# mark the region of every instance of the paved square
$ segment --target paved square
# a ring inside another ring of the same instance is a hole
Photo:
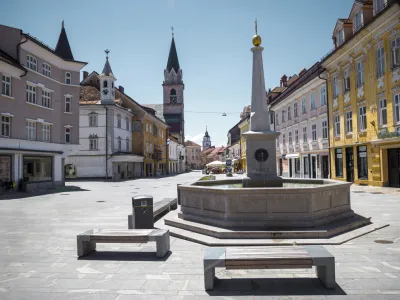
[[[0,299],[27,299],[31,300],[64,299],[102,299],[106,300],[145,299],[205,299],[215,295],[222,299],[400,299],[400,191],[393,189],[380,189],[368,187],[352,187],[352,207],[358,214],[372,217],[372,221],[388,222],[390,226],[338,246],[326,246],[335,257],[337,287],[333,290],[326,290],[316,277],[313,270],[306,269],[292,270],[229,270],[217,269],[218,281],[214,291],[204,291],[203,274],[203,264],[204,246],[171,237],[171,253],[162,259],[154,258],[155,244],[99,244],[96,253],[80,259],[76,255],[76,235],[88,229],[97,228],[127,228],[127,216],[131,211],[131,196],[141,194],[151,194],[157,202],[165,197],[176,197],[176,184],[190,182],[202,175],[198,171],[171,177],[151,179],[141,179],[117,183],[113,182],[77,181],[67,185],[81,188],[47,195],[0,201]],[[377,239],[393,241],[393,244],[374,243]]]

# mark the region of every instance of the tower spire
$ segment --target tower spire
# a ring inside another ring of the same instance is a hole
[[[56,46],[55,51],[56,54],[64,59],[70,60],[74,60],[74,58],[71,49],[68,39],[65,29],[64,24],[64,20],[62,20],[62,26],[58,41]]]
[[[179,62],[176,49],[174,38],[174,29],[175,28],[171,27],[172,31],[172,38],[169,55],[167,64],[167,68],[166,68],[170,73],[173,68],[176,73],[177,73],[180,68]]]
[[[108,58],[110,51],[111,50],[107,49],[104,51],[106,54],[106,62],[103,69],[102,74],[104,74],[108,76],[111,74],[112,76],[113,74]]]

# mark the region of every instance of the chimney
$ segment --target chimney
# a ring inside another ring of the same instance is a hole
[[[124,87],[120,85],[119,88],[118,88],[121,93],[124,93]]]
[[[88,76],[89,75],[87,71],[83,71],[83,80],[85,80]]]
[[[283,87],[287,87],[287,76],[285,75],[283,75],[280,82],[280,86]]]
[[[305,68],[304,68],[300,71],[299,76],[299,77],[303,75],[305,72],[306,74],[307,69]]]

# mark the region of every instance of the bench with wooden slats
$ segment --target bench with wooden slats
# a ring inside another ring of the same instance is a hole
[[[77,236],[77,253],[79,257],[89,254],[91,252],[96,250],[96,243],[146,243],[150,241],[155,241],[157,249],[157,257],[164,257],[170,248],[169,230],[159,229],[135,229],[131,230],[121,229],[103,229],[99,230],[91,229]]]
[[[327,288],[333,288],[335,284],[335,272],[334,257],[322,246],[296,246],[292,247],[239,247],[217,248],[207,248],[204,258],[204,271],[205,289],[209,290],[214,288],[215,270],[216,267],[224,267],[227,269],[286,269],[309,268],[316,266],[317,275]]]

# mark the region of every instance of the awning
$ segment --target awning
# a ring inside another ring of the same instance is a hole
[[[297,154],[286,154],[285,158],[287,159],[288,158],[298,158],[299,156],[298,152]]]

